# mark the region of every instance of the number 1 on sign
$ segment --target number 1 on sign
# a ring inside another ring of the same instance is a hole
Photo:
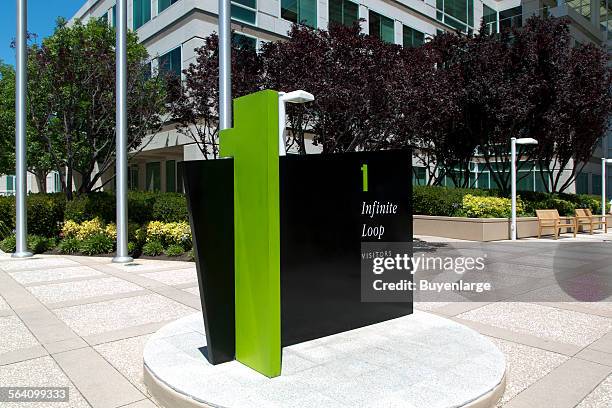
[[[368,192],[368,166],[367,164],[363,164],[361,168],[362,174],[362,186],[363,192]]]

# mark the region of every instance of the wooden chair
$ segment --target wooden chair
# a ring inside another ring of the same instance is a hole
[[[595,227],[602,226],[604,232],[607,232],[607,217],[600,215],[593,215],[590,209],[575,209],[576,221],[577,228],[581,225],[589,225],[590,234],[592,234]]]
[[[538,219],[538,238],[541,238],[541,233],[544,228],[553,228],[555,239],[558,239],[561,229],[565,228],[566,230],[572,227],[574,236],[576,237],[576,217],[561,217],[556,209],[552,210],[536,210],[536,214]]]

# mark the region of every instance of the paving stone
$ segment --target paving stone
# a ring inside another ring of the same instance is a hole
[[[86,266],[76,266],[72,267],[60,268],[34,270],[14,272],[10,272],[9,275],[18,282],[24,285],[41,282],[49,282],[58,280],[71,279],[95,276],[104,276],[101,272]]]
[[[43,303],[50,303],[70,301],[87,298],[131,292],[142,290],[140,286],[113,277],[73,282],[69,282],[37,286],[26,288]]]
[[[184,269],[146,273],[144,276],[151,279],[161,282],[167,285],[176,285],[188,283],[197,283],[197,273],[195,267],[193,267],[188,269]]]
[[[612,329],[612,319],[603,317],[590,315],[573,311],[563,310],[545,306],[526,303],[517,303],[502,302],[492,304],[458,315],[458,318],[475,321],[489,325],[549,339],[559,342],[584,347],[601,337]]]
[[[195,295],[199,297],[200,297],[200,291],[198,286],[190,288],[182,289],[187,292]]]
[[[503,340],[494,338],[489,338],[504,354],[506,358],[507,372],[507,383],[505,392],[500,402],[504,404],[526,389],[555,368],[568,360],[568,357],[560,354]]]
[[[35,408],[89,408],[90,406],[84,399],[80,392],[75,387],[58,366],[52,358],[47,356],[17,363],[8,365],[0,366],[0,386],[23,387],[69,387],[69,402],[52,402],[6,404],[6,407]]]
[[[6,317],[0,318],[0,334],[1,338],[0,345],[0,354],[6,353],[22,349],[38,346],[39,344],[35,337],[30,332],[18,317],[14,316],[10,316]]]
[[[91,335],[129,327],[179,318],[194,312],[193,309],[159,295],[146,295],[103,302],[69,307],[55,310],[56,315],[81,336]]]
[[[0,297],[0,311],[3,311],[10,310],[10,306],[8,304],[1,295]]]
[[[143,393],[146,393],[146,387],[143,381],[143,373],[142,369],[143,357],[143,352],[146,342],[150,336],[146,335],[98,345],[93,348],[97,351],[134,385]]]
[[[44,257],[40,258],[21,259],[0,263],[0,268],[8,272],[13,271],[18,271],[54,268],[79,265],[77,262],[63,258],[55,257]]]
[[[588,395],[575,407],[577,408],[608,408],[612,406],[612,376],[609,376],[601,383]]]

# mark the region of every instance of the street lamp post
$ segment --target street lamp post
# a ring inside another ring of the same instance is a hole
[[[27,251],[27,209],[26,205],[27,185],[26,140],[26,98],[27,76],[27,0],[17,0],[16,4],[17,8],[16,59],[16,106],[15,104],[16,124],[15,132],[16,140],[16,184],[15,188],[16,198],[16,251],[12,256],[16,258],[32,257],[32,253]]]
[[[133,260],[129,255],[127,246],[128,240],[127,221],[128,217],[127,200],[127,167],[128,163],[127,156],[127,130],[128,126],[127,109],[127,79],[128,75],[127,68],[127,0],[119,0],[117,4],[116,45],[116,207],[117,229],[117,251],[112,261],[116,263],[127,263]]]
[[[605,221],[606,213],[606,165],[612,163],[612,159],[610,159],[602,158],[602,177],[601,192],[602,202],[601,206],[602,214],[602,221]]]
[[[230,0],[218,0],[218,14],[219,36],[218,44],[219,48],[219,129],[229,129],[232,125],[232,103],[231,80],[231,74],[232,70],[231,65],[231,7]]]
[[[534,145],[538,143],[536,139],[530,138],[520,138],[518,139],[513,137],[511,140],[511,239],[516,241],[517,237],[516,195],[516,145]]]
[[[313,101],[315,99],[313,95],[303,90],[298,90],[287,93],[279,92],[279,156],[286,156],[286,147],[284,135],[286,127],[286,103],[294,103],[299,104]]]

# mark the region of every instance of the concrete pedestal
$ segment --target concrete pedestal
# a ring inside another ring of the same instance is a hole
[[[442,408],[459,407],[486,408],[494,406],[505,390],[505,360],[503,354],[487,339],[475,331],[447,319],[423,312],[416,312],[412,315],[283,348],[282,376],[270,379],[235,361],[212,366],[204,356],[206,341],[201,314],[194,314],[167,325],[151,336],[144,350],[144,378],[149,391],[162,406],[169,408],[216,407],[232,408],[243,407],[318,407],[365,407]]]

